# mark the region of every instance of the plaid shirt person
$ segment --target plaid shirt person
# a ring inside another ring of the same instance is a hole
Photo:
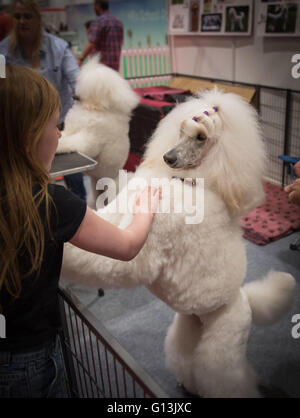
[[[108,11],[106,12],[96,18],[92,24],[89,30],[88,41],[95,44],[96,53],[101,52],[101,63],[102,63],[117,71],[119,70],[121,50],[122,45],[123,41],[123,24],[117,19]]]

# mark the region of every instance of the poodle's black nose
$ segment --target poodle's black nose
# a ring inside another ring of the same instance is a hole
[[[163,158],[166,163],[167,164],[172,167],[176,164],[177,160],[177,155],[175,151],[173,150],[171,150],[163,156]]]

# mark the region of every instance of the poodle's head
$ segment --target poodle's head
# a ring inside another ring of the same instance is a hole
[[[224,93],[215,89],[203,93],[185,103],[179,105],[162,120],[148,146],[145,156],[145,165],[153,166],[159,158],[161,168],[164,164],[168,171],[168,175],[183,178],[204,178],[205,186],[218,193],[225,202],[230,211],[234,214],[241,215],[251,210],[261,202],[264,196],[262,180],[265,163],[265,152],[256,112],[242,97],[231,93]]]
[[[76,87],[76,94],[83,106],[89,109],[114,111],[126,115],[130,115],[132,111],[139,103],[139,98],[131,88],[128,82],[116,71],[98,62],[100,57],[96,55],[83,66],[78,77]]]

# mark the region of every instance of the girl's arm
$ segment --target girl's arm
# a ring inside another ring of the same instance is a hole
[[[143,246],[147,238],[154,217],[154,213],[157,207],[160,196],[159,190],[150,187],[138,194],[134,209],[134,215],[131,224],[124,230],[117,227],[104,220],[98,216],[88,207],[85,216],[79,228],[74,236],[69,242],[73,245],[87,251],[112,258],[124,261],[130,261],[137,255]]]

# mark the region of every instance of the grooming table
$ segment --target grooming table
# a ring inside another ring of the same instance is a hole
[[[83,154],[75,152],[70,153],[56,154],[51,167],[50,174],[51,177],[54,178],[71,174],[79,173],[88,171],[93,169],[98,163],[94,160],[88,157]]]

